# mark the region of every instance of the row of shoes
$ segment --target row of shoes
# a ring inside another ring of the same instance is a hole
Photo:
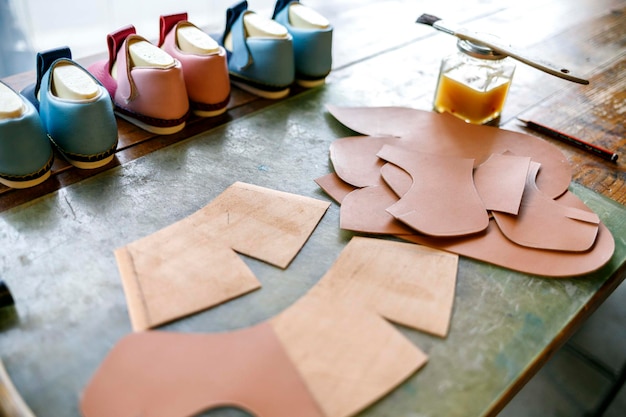
[[[225,30],[220,40],[216,40],[189,21],[186,13],[161,16],[159,41],[156,45],[138,35],[133,26],[127,26],[107,35],[108,58],[85,68],[72,59],[70,48],[64,47],[37,53],[37,82],[18,93],[0,81],[0,183],[13,188],[25,188],[39,184],[49,178],[55,148],[70,164],[83,169],[94,169],[108,164],[114,156],[118,142],[116,115],[152,133],[163,135],[181,132],[192,113],[200,117],[214,117],[226,112],[230,98],[231,83],[265,98],[276,99],[287,96],[294,82],[308,88],[323,84],[331,68],[332,27],[322,15],[294,0],[277,0],[272,18],[264,17],[249,10],[245,0],[227,9]]]

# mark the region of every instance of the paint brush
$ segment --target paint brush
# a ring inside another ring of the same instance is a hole
[[[581,84],[589,84],[589,80],[574,75],[568,68],[561,68],[552,64],[531,56],[525,52],[503,42],[497,37],[492,35],[474,32],[454,25],[445,21],[438,17],[428,14],[423,14],[417,19],[416,23],[425,24],[443,32],[453,35],[460,39],[485,46],[499,53],[510,57],[542,71],[566,80]]]

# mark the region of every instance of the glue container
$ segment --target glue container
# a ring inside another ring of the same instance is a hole
[[[457,44],[458,52],[442,60],[434,102],[434,110],[438,112],[448,112],[470,123],[481,124],[492,122],[500,116],[507,96],[515,68],[515,62],[510,58],[482,45],[465,40],[459,40]]]

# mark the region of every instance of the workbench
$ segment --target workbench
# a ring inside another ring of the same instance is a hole
[[[596,212],[615,237],[615,252],[610,262],[597,272],[577,278],[553,279],[531,276],[462,257],[459,262],[455,300],[449,336],[441,338],[400,327],[400,331],[430,357],[426,366],[360,416],[494,416],[626,277],[626,147],[624,116],[626,105],[626,2],[617,0],[529,0],[523,3],[490,1],[416,2],[407,0],[330,2],[312,0],[306,3],[328,17],[335,27],[333,71],[324,86],[309,90],[295,88],[288,98],[276,101],[263,100],[235,88],[228,113],[213,120],[195,120],[180,134],[164,137],[146,134],[120,120],[122,138],[115,162],[89,174],[56,162],[54,178],[31,190],[0,189],[0,277],[9,285],[16,307],[0,310],[0,356],[18,391],[37,416],[79,416],[78,403],[82,390],[107,353],[123,337],[132,331],[113,250],[168,226],[204,207],[236,180],[331,202],[313,180],[332,171],[328,151],[331,141],[355,134],[328,114],[325,106],[402,106],[430,110],[441,57],[454,50],[455,38],[413,23],[421,13],[430,13],[463,22],[467,27],[497,33],[556,62],[562,62],[591,78],[588,86],[573,85],[519,63],[499,127],[531,134],[515,119],[519,116],[547,117],[554,126],[620,153],[616,164],[544,137],[562,150],[572,165],[571,191]],[[244,260],[262,284],[262,289],[160,328],[166,330],[195,333],[222,332],[247,327],[271,318],[295,302],[322,277],[354,234],[339,229],[339,205],[333,203],[295,260],[284,270],[244,256]],[[6,82],[18,89],[33,81],[32,72],[7,78]],[[226,409],[205,413],[214,416],[241,415],[239,411]]]

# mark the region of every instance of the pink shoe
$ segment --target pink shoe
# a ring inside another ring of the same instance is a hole
[[[113,99],[116,114],[130,122],[150,132],[163,135],[176,133],[184,128],[189,114],[189,102],[184,81],[182,66],[180,62],[142,37],[136,35],[134,26],[127,26],[107,36],[109,59],[92,64],[88,69],[107,89]]]
[[[187,20],[187,12],[173,15],[161,16],[160,21],[160,35],[159,46],[182,64],[186,87],[193,112],[200,117],[207,117],[216,116],[225,112],[230,98],[230,83],[225,50],[208,35]]]

